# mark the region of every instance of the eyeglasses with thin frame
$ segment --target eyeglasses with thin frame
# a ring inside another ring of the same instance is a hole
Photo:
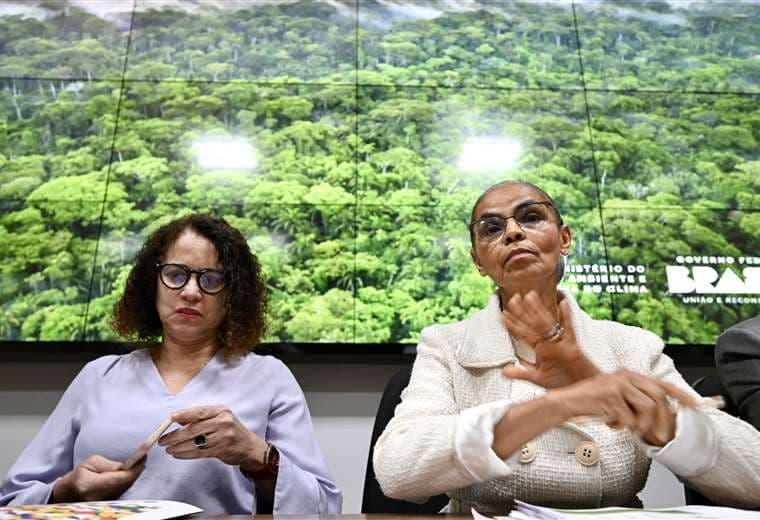
[[[183,288],[195,273],[199,289],[206,294],[213,295],[222,291],[225,285],[224,274],[220,271],[212,269],[193,270],[182,264],[166,263],[164,264],[157,264],[156,267],[159,272],[159,277],[164,286],[173,290],[178,290]]]
[[[522,230],[540,230],[550,221],[553,213],[557,215],[560,225],[563,221],[556,212],[552,203],[548,201],[527,202],[518,205],[513,215],[505,217],[498,215],[487,215],[470,223],[470,232],[481,242],[492,242],[501,238],[506,230],[508,220],[513,219]]]

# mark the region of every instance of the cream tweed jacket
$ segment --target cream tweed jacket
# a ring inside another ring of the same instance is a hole
[[[559,507],[600,507],[635,503],[637,494],[644,486],[650,463],[646,446],[628,431],[615,431],[600,423],[565,424],[536,437],[536,458],[528,464],[515,463],[509,476],[478,482],[458,458],[455,448],[455,434],[460,413],[475,406],[504,399],[517,403],[532,399],[545,391],[531,383],[503,378],[499,368],[517,359],[508,333],[501,323],[498,297],[494,295],[486,308],[460,322],[428,327],[422,332],[410,382],[392,419],[376,444],[373,461],[378,481],[387,496],[418,502],[439,493],[449,493],[451,512],[469,512],[470,507],[485,511],[507,511],[515,498],[536,504]],[[709,467],[700,469],[697,475],[678,475],[706,495],[726,505],[753,507],[760,505],[760,433],[748,424],[717,410],[705,411],[717,434],[717,456],[710,457]],[[674,367],[672,360],[662,353],[663,343],[658,336],[642,329],[608,321],[594,320],[581,309],[569,294],[563,293],[571,302],[571,321],[582,350],[605,373],[624,368],[666,380],[696,395]],[[587,466],[579,463],[575,455],[575,448],[580,441],[591,441],[598,447],[600,458],[597,464]]]

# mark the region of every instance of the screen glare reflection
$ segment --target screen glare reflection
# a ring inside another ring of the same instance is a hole
[[[522,146],[517,140],[506,138],[469,138],[464,143],[458,163],[458,167],[463,171],[475,173],[501,172],[509,170],[515,166],[522,153]]]
[[[254,150],[250,143],[243,139],[235,138],[231,138],[223,140],[210,138],[195,141],[192,148],[198,164],[202,168],[206,170],[239,170],[250,171],[255,169],[257,162],[255,157]]]

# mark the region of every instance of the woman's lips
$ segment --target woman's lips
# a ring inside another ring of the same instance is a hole
[[[194,309],[188,308],[181,308],[176,311],[180,315],[189,317],[196,316],[201,316],[200,312]]]
[[[526,258],[530,257],[535,256],[533,252],[526,250],[520,250],[512,251],[508,254],[504,263],[505,265],[512,261]]]

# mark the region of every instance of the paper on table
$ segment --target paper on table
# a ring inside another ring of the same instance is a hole
[[[114,501],[87,502],[0,507],[0,520],[94,520],[105,519],[132,520],[162,520],[201,512],[202,509],[192,505],[180,502],[160,500],[118,500]]]
[[[155,444],[163,432],[171,425],[173,421],[170,417],[165,420],[148,438],[126,461],[122,463],[121,468],[123,471],[131,468],[145,456],[153,445]]]
[[[523,520],[665,520],[669,519],[690,520],[723,520],[760,519],[760,511],[751,511],[726,507],[706,506],[681,506],[666,508],[642,509],[615,507],[592,509],[561,509],[536,506],[515,499],[515,506],[508,516],[502,516],[494,517],[495,520],[508,520],[512,519]],[[472,513],[475,520],[494,520],[489,517],[483,515],[472,509]]]

